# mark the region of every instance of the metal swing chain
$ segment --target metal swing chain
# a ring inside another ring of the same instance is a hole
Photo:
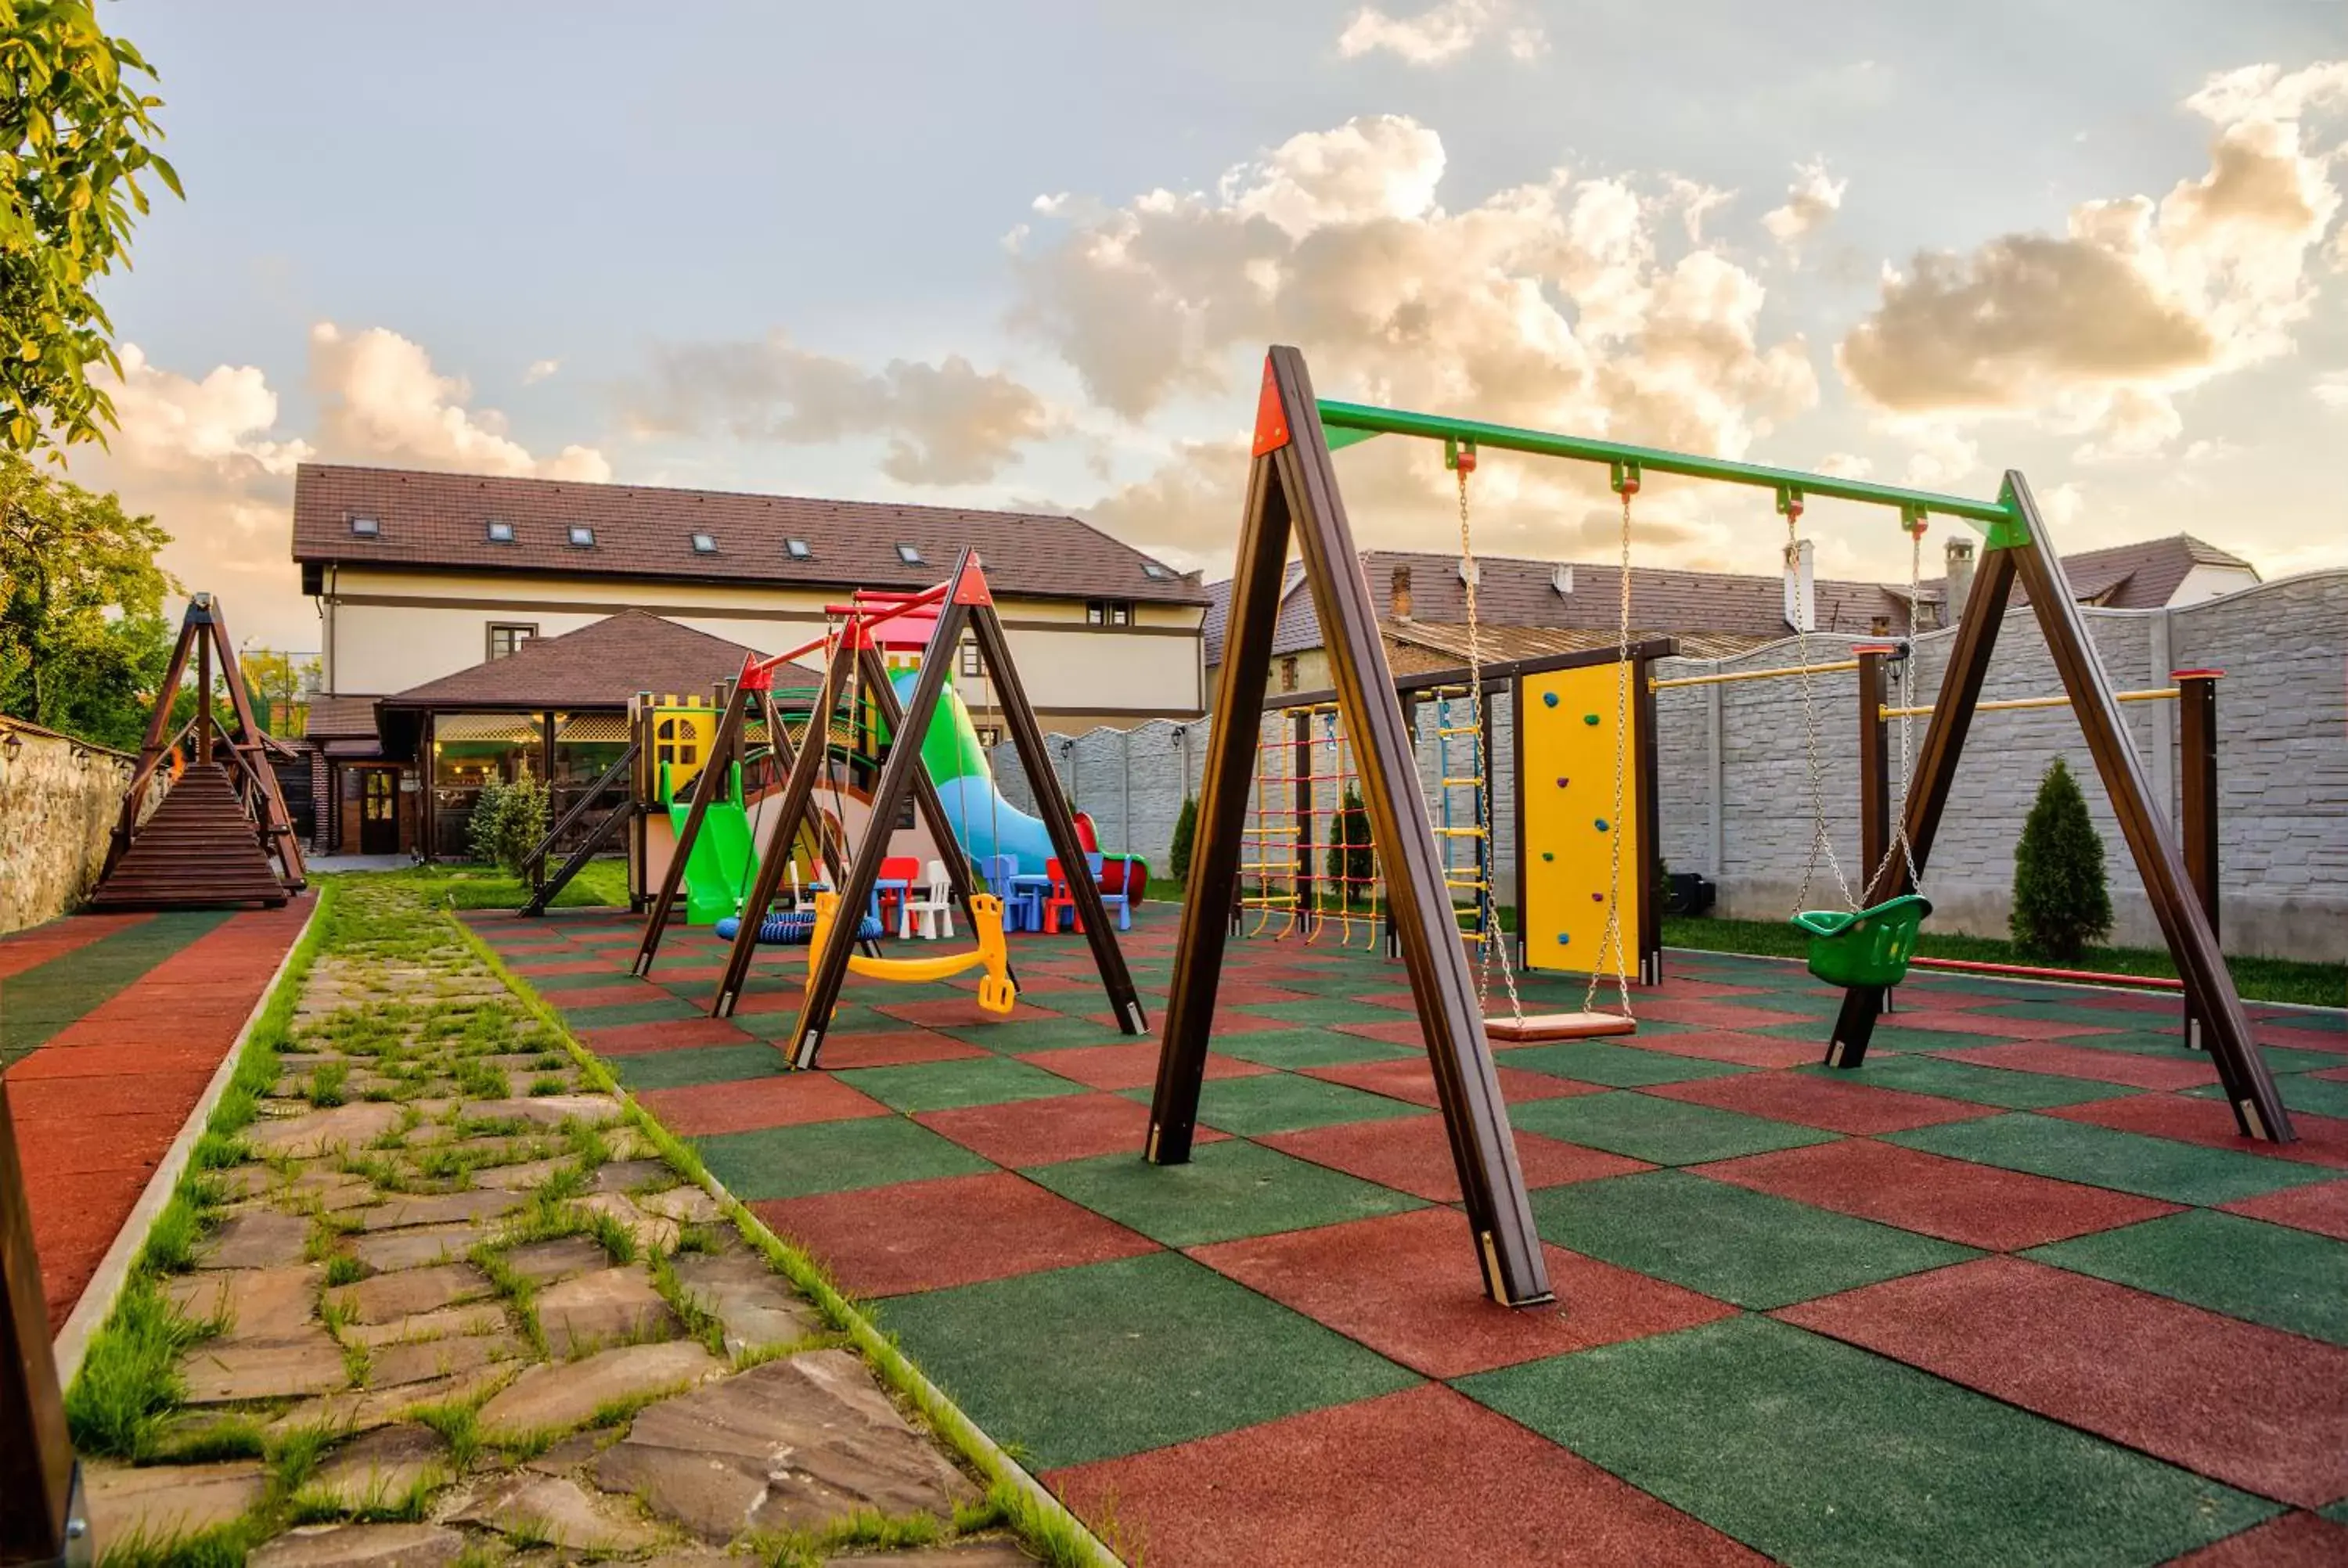
[[[1794,913],[1804,909],[1822,856],[1832,871],[1847,908],[1855,911],[1860,908],[1835,851],[1825,806],[1825,767],[1821,749],[1819,722],[1812,689],[1807,618],[1798,613],[1804,608],[1797,603],[1795,623],[1807,757],[1807,772],[1811,805],[1812,829],[1802,883],[1797,890]],[[1787,521],[1787,571],[1798,575],[1799,563],[1798,521],[1804,506],[1797,491],[1781,490],[1778,504]]]
[[[1907,811],[1913,781],[1913,720],[1915,670],[1920,655],[1915,643],[1915,607],[1921,596],[1921,544],[1929,525],[1921,510],[1903,525],[1911,540],[1910,623],[1907,651],[1900,661],[1900,744],[1901,761],[1900,802],[1892,821],[1893,844],[1887,847],[1885,865],[1897,854],[1904,866],[1910,891],[1922,893],[1921,873],[1907,830]],[[1879,866],[1871,873],[1869,887],[1879,880],[1885,866]]]
[[[1461,445],[1452,456],[1457,482],[1469,669],[1469,712],[1476,758],[1476,823],[1480,834],[1478,993],[1479,1010],[1488,999],[1490,973],[1496,949],[1512,1020],[1521,1024],[1524,1015],[1503,932],[1500,928],[1493,884],[1497,859],[1492,826],[1489,759],[1486,738],[1478,590],[1479,571],[1474,556],[1469,500],[1469,477],[1476,464],[1473,445]]]
[[[1634,1018],[1630,994],[1620,913],[1621,870],[1631,679],[1630,650],[1632,600],[1632,505],[1641,483],[1635,466],[1621,467],[1612,481],[1622,501],[1618,573],[1618,623],[1615,738],[1606,925],[1601,938],[1601,951],[1612,950],[1617,1001],[1622,1018]],[[1601,970],[1594,964],[1582,1001],[1584,1012],[1594,1011]]]

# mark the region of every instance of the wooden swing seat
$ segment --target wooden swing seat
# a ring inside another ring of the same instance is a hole
[[[1487,1036],[1495,1040],[1521,1043],[1579,1040],[1635,1033],[1636,1024],[1632,1018],[1596,1012],[1581,1011],[1529,1015],[1521,1019],[1501,1018],[1486,1020]]]

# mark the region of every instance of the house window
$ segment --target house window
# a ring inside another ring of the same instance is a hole
[[[1127,626],[1133,623],[1133,607],[1131,601],[1117,600],[1088,601],[1086,607],[1086,623],[1095,626]]]
[[[355,536],[365,538],[377,538],[380,533],[380,521],[375,515],[351,515],[348,519],[351,533]]]
[[[787,554],[792,560],[806,560],[811,559],[812,551],[808,540],[794,538],[786,540]]]
[[[538,635],[538,626],[533,623],[490,623],[488,627],[488,658],[492,661],[509,656]]]
[[[1879,614],[1870,617],[1870,634],[1876,636],[1889,635],[1890,630],[1890,619],[1889,615]]]
[[[510,520],[492,518],[486,522],[486,537],[489,542],[506,544],[514,543],[516,538],[514,526]]]
[[[717,549],[716,542],[713,535],[704,532],[695,532],[691,535],[691,543],[694,552],[701,554],[709,554],[716,553]]]
[[[1299,674],[1298,659],[1293,656],[1286,656],[1281,660],[1281,690],[1284,692],[1294,692],[1298,688]]]
[[[983,672],[979,647],[974,641],[966,641],[960,645],[958,671],[963,677],[978,677]]]
[[[592,526],[574,524],[568,528],[569,544],[576,548],[592,548],[595,543],[595,533]]]
[[[899,542],[895,547],[897,555],[901,563],[909,565],[923,564],[924,559],[919,548],[908,543]]]
[[[1154,580],[1169,580],[1176,575],[1170,569],[1156,561],[1145,560],[1142,564],[1141,569],[1145,577]]]
[[[982,725],[973,727],[983,747],[991,749],[1000,744],[1003,739],[1003,733],[999,725]]]

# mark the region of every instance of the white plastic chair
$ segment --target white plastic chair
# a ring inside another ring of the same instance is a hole
[[[942,861],[933,859],[927,862],[924,871],[925,887],[919,897],[908,897],[901,905],[900,939],[911,939],[917,925],[922,939],[953,939],[954,933],[953,928],[950,880]]]

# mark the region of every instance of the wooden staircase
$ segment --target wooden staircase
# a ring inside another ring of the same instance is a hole
[[[260,831],[222,767],[191,763],[145,824],[133,832],[129,844],[88,901],[92,909],[213,908],[242,905],[282,907],[289,893],[261,842]]]

